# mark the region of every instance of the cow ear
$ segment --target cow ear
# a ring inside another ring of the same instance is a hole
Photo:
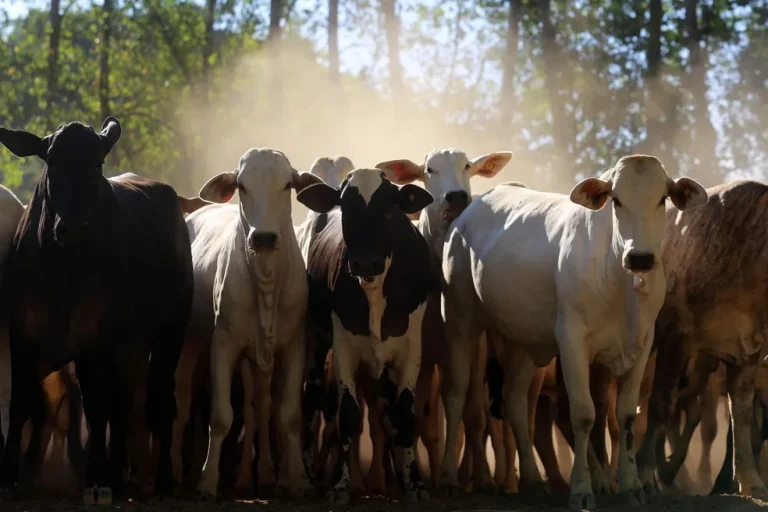
[[[587,178],[575,186],[570,193],[570,200],[575,203],[592,210],[600,210],[606,204],[612,188],[611,183],[595,178]]]
[[[0,127],[0,143],[8,148],[12,153],[18,157],[37,156],[46,162],[51,138],[51,135],[41,138],[31,133],[21,130],[13,130]]]
[[[323,179],[316,175],[309,172],[300,172],[294,169],[293,171],[292,178],[291,187],[296,190],[297,194],[309,186],[325,183]]]
[[[708,195],[705,189],[696,181],[687,177],[682,177],[675,180],[669,179],[667,186],[668,196],[679,210],[684,211],[705,204],[708,200]]]
[[[110,116],[103,121],[101,134],[100,137],[102,141],[104,158],[107,156],[121,136],[121,124],[117,118]]]
[[[477,158],[470,163],[470,176],[478,175],[485,178],[492,178],[502,170],[511,160],[513,156],[513,153],[508,151],[502,151],[487,154]]]
[[[216,203],[228,203],[233,197],[237,188],[237,174],[235,170],[231,172],[220,173],[209,180],[201,189],[198,195],[204,201]]]
[[[403,185],[411,183],[416,180],[423,178],[424,170],[422,166],[417,164],[410,160],[406,159],[401,159],[397,160],[392,160],[379,163],[374,167],[383,170],[388,180],[398,185]]]
[[[398,192],[398,203],[401,209],[407,214],[415,214],[433,202],[433,196],[426,190],[418,186],[411,184],[407,184],[400,188]]]
[[[319,183],[310,184],[297,193],[297,200],[311,210],[317,213],[326,213],[340,204],[340,192],[341,188],[335,189],[329,186],[320,180]]]

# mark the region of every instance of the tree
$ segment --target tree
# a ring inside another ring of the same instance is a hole
[[[99,98],[101,117],[102,120],[111,115],[110,104],[110,44],[111,40],[114,8],[114,0],[104,0],[102,16],[103,29],[100,44],[99,69]],[[111,151],[108,157],[110,161],[110,165],[117,168],[119,164],[118,157],[118,151]]]
[[[328,16],[328,42],[329,64],[329,75],[332,83],[337,85],[339,80],[339,58],[338,35],[339,28],[338,25],[338,16],[339,0],[328,0],[329,15]]]
[[[389,67],[389,73],[390,91],[393,99],[398,105],[403,96],[402,69],[400,59],[400,48],[399,43],[400,21],[396,13],[396,0],[381,0],[381,10],[383,15],[384,27],[386,37]]]
[[[60,44],[62,18],[60,12],[60,0],[51,0],[49,18],[51,26],[48,48],[48,67],[45,116],[47,121],[48,131],[53,131],[56,125],[54,119],[53,109],[55,105],[58,91],[58,84],[59,72],[58,67]]]
[[[503,64],[503,77],[501,95],[501,109],[503,122],[507,122],[512,116],[514,108],[515,96],[514,86],[518,52],[519,41],[520,23],[523,11],[522,0],[509,0],[508,19],[505,56]]]

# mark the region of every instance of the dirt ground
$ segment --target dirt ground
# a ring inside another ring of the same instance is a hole
[[[235,511],[272,511],[319,512],[341,510],[352,512],[398,512],[414,510],[429,512],[475,511],[534,512],[565,509],[567,502],[565,497],[527,498],[516,496],[463,496],[454,498],[433,497],[430,501],[417,505],[410,505],[377,497],[360,497],[347,507],[331,507],[321,498],[297,501],[281,499],[269,500],[223,500],[218,503],[200,503],[190,500],[174,500],[117,503],[107,507],[98,507],[99,511],[139,512],[144,511],[180,512]],[[632,510],[655,512],[665,511],[674,512],[700,512],[724,510],[730,512],[768,511],[768,503],[736,496],[727,495],[710,497],[666,495],[654,498],[642,508]],[[86,507],[73,500],[27,500],[0,503],[0,512],[32,512],[55,511],[66,512],[95,511],[96,507]],[[628,510],[618,497],[606,497],[597,499],[597,507],[602,512]]]

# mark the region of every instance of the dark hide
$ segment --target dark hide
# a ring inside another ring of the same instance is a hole
[[[171,490],[170,453],[172,423],[175,416],[174,376],[191,309],[193,278],[189,236],[173,187],[134,176],[108,180],[102,174],[102,162],[120,135],[119,121],[108,117],[101,135],[79,123],[69,123],[42,140],[25,132],[0,129],[0,141],[18,156],[37,155],[47,163],[19,225],[9,257],[8,292],[11,315],[9,332],[12,369],[12,389],[9,436],[0,474],[0,485],[10,488],[17,479],[22,425],[40,409],[40,379],[74,359],[83,397],[85,412],[91,431],[86,486],[111,487],[116,495],[122,490],[129,416],[138,376],[147,364],[147,423],[161,449],[156,481],[158,491]],[[107,462],[106,426],[109,421],[111,434],[110,458]]]

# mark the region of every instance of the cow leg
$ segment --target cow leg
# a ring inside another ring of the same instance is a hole
[[[372,446],[372,453],[370,466],[366,480],[365,488],[371,493],[378,494],[384,494],[386,491],[385,459],[386,439],[386,434],[382,425],[382,415],[383,407],[377,397],[369,395],[367,401],[370,405],[368,409],[369,429]]]
[[[394,449],[395,461],[395,470],[405,491],[407,500],[412,503],[426,500],[430,497],[424,487],[416,458],[415,433],[416,422],[414,392],[421,364],[421,322],[417,315],[412,315],[410,328],[411,333],[407,340],[407,350],[400,354],[394,362],[395,368],[398,378],[396,398],[386,391],[382,394],[388,398],[386,410],[386,419],[391,427],[388,432]],[[386,369],[381,376],[382,390],[388,383],[389,373]]]
[[[257,471],[258,489],[260,493],[269,493],[276,485],[276,476],[274,462],[272,456],[271,414],[272,410],[272,371],[265,372],[252,365],[251,369],[254,375],[255,389],[253,407],[255,406],[258,436],[258,454]]]
[[[648,359],[653,343],[653,329],[646,337],[642,351],[632,368],[618,380],[617,419],[623,430],[620,440],[618,468],[618,484],[623,500],[632,506],[638,506],[645,503],[646,498],[638,473],[634,448],[634,422],[636,418],[640,387]]]
[[[324,460],[322,464],[314,462],[319,450],[318,445],[324,401],[323,396],[330,383],[326,382],[325,365],[331,343],[325,336],[310,325],[307,329],[312,337],[309,343],[309,367],[305,385],[302,404],[303,412],[303,458],[305,469],[313,481],[320,477],[316,472],[317,468],[325,468]],[[328,424],[328,417],[326,417],[326,429]],[[337,408],[333,407],[334,415]]]
[[[685,421],[682,434],[675,434],[675,443],[670,443],[672,447],[672,453],[670,459],[665,461],[660,461],[659,468],[659,478],[665,485],[672,486],[687,457],[689,445],[696,427],[698,426],[701,419],[701,406],[697,400],[693,400],[687,406],[685,410]],[[672,422],[675,427],[674,431],[677,432],[678,421],[676,420]]]
[[[617,389],[616,379],[611,379],[611,384],[608,390],[607,417],[607,422],[611,444],[611,454],[609,464],[608,473],[612,486],[617,484],[617,478],[618,458],[620,447],[620,439],[621,433],[616,413],[617,397],[618,392]]]
[[[127,351],[118,349],[115,353],[114,358],[109,409],[110,440],[109,444],[110,452],[110,480],[113,496],[118,499],[122,496],[123,488],[123,473],[127,452],[127,445],[129,425],[132,414],[134,393],[137,383],[132,377],[131,370],[132,363],[135,356]],[[100,492],[99,497],[99,504],[108,504],[103,502],[104,494]],[[147,450],[148,446],[143,446],[142,449]]]
[[[282,354],[282,363],[283,373],[281,377],[281,386],[278,386],[279,414],[283,442],[282,444],[283,452],[280,457],[281,475],[283,474],[282,468],[286,468],[285,473],[289,480],[288,485],[292,496],[306,496],[313,490],[307,478],[302,459],[301,442],[301,396],[305,362],[304,327],[300,326],[292,340]],[[285,487],[287,482],[281,481],[278,485]]]
[[[339,436],[339,445],[338,454],[333,474],[333,487],[328,494],[331,504],[343,505],[348,503],[350,498],[350,486],[351,482],[349,464],[353,437],[360,435],[361,419],[361,411],[357,398],[357,389],[355,376],[360,363],[360,346],[370,342],[366,337],[353,337],[348,335],[336,314],[332,312],[333,330],[333,362],[339,396],[339,406],[336,416],[336,420]]]
[[[446,444],[440,472],[440,486],[450,491],[458,488],[457,468],[457,441],[459,428],[464,410],[470,381],[470,373],[479,337],[481,332],[474,320],[472,308],[462,304],[458,296],[461,294],[455,293],[456,297],[443,296],[443,314],[445,329],[447,355],[446,360],[445,376],[442,380],[445,386],[443,398],[446,414]]]
[[[505,489],[506,479],[508,474],[506,457],[507,453],[507,449],[504,438],[504,421],[493,417],[490,412],[490,408],[486,408],[486,417],[487,433],[490,438],[495,460],[495,468],[493,474],[494,482],[499,489]]]
[[[702,396],[702,413],[700,425],[701,440],[702,446],[700,463],[697,471],[699,480],[710,481],[712,472],[711,461],[712,447],[718,432],[717,411],[720,393],[719,385],[719,380],[714,375],[710,377],[706,390]]]
[[[605,437],[608,412],[608,390],[612,381],[612,377],[607,367],[600,364],[593,364],[590,368],[590,389],[595,409],[595,422],[590,435],[590,445],[594,454],[594,459],[590,466],[593,491],[599,494],[609,494],[613,491],[610,480],[610,470]]]
[[[112,379],[108,376],[113,367],[105,365],[105,361],[110,361],[110,357],[105,357],[101,354],[84,354],[76,361],[76,365],[83,394],[83,401],[86,417],[90,427],[90,446],[86,476],[86,487],[83,493],[84,504],[95,504],[103,501],[109,503],[112,498],[112,489],[106,486],[112,476],[107,470],[106,435],[106,427],[110,410],[109,398],[113,395],[110,386]]]
[[[440,426],[437,422],[437,404],[438,394],[435,383],[436,372],[434,364],[427,363],[422,365],[416,386],[415,408],[416,412],[417,430],[415,442],[421,439],[424,444],[428,454],[430,471],[430,476],[433,482],[437,482],[436,477],[439,470],[439,430]]]
[[[244,490],[253,489],[253,459],[254,439],[256,427],[255,407],[256,409],[255,396],[265,391],[255,389],[254,379],[250,364],[244,360],[240,363],[240,377],[242,380],[244,400],[242,405],[243,419],[243,427],[242,449],[239,464],[239,468],[235,486],[235,490]]]
[[[67,450],[70,464],[74,471],[78,489],[84,485],[85,470],[84,461],[84,455],[81,437],[82,427],[82,397],[80,387],[76,381],[69,384],[68,400],[69,412],[69,427],[67,431]]]
[[[505,370],[504,389],[504,407],[507,420],[511,425],[516,443],[519,458],[520,474],[519,484],[520,492],[526,492],[540,495],[547,494],[547,489],[536,464],[530,430],[528,399],[529,392],[537,368],[526,351],[516,346],[512,342],[504,340],[503,366]]]
[[[237,344],[237,340],[233,339],[228,332],[217,327],[214,331],[211,348],[211,416],[210,421],[208,451],[200,481],[198,485],[198,492],[201,498],[216,496],[219,478],[219,465],[223,440],[230,430],[233,420],[233,412],[231,402],[231,389],[234,367],[239,357],[240,349]]]
[[[578,327],[577,322],[569,322],[560,316],[556,322],[555,332],[560,352],[559,359],[562,369],[562,374],[568,398],[573,437],[574,460],[570,480],[571,492],[568,506],[573,510],[594,509],[595,500],[592,488],[588,459],[589,438],[595,419],[595,409],[589,390],[589,370],[588,351],[584,341],[584,334]]]
[[[739,484],[740,493],[762,499],[768,496],[768,492],[758,473],[752,450],[751,435],[754,414],[753,407],[756,365],[752,364],[738,366],[727,364],[726,371],[728,391],[731,404],[731,412],[733,427],[735,477]]]
[[[202,344],[188,339],[184,345],[175,374],[175,389],[177,413],[173,425],[172,445],[171,451],[173,475],[177,484],[181,487],[183,475],[182,450],[185,431],[189,421],[192,404],[192,396],[194,384],[195,369],[202,351]]]
[[[473,492],[488,493],[494,493],[497,489],[490,472],[485,450],[486,446],[485,440],[486,422],[485,406],[489,401],[488,394],[485,389],[485,371],[487,363],[488,344],[492,342],[490,335],[481,336],[476,348],[471,369],[469,387],[467,393],[469,401],[465,403],[464,419],[467,443],[467,449],[471,454],[471,476]]]
[[[539,403],[537,408],[536,417],[534,440],[535,445],[544,467],[550,489],[555,493],[560,494],[569,494],[570,488],[562,476],[553,441],[553,436],[554,418],[552,401],[550,396],[542,393],[539,397]]]
[[[680,378],[685,368],[686,360],[684,356],[684,340],[676,336],[666,336],[661,335],[658,340],[659,349],[657,353],[656,368],[660,370],[654,372],[652,388],[647,410],[645,434],[637,454],[637,463],[641,481],[646,494],[654,494],[658,492],[658,485],[656,479],[657,462],[656,457],[656,445],[663,434],[674,406],[674,393]]]

